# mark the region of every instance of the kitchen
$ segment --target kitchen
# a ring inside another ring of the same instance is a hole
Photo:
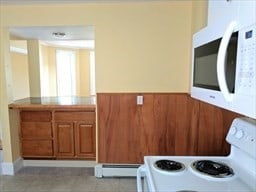
[[[139,2],[110,3],[77,5],[73,4],[49,5],[24,5],[20,6],[16,5],[11,5],[7,6],[1,5],[1,121],[5,137],[3,141],[4,149],[4,161],[12,163],[19,157],[18,144],[10,138],[13,137],[8,124],[8,104],[12,102],[11,95],[11,82],[9,78],[6,83],[4,78],[5,74],[4,70],[8,69],[9,58],[6,49],[8,46],[8,31],[5,27],[17,26],[60,25],[95,25],[95,34],[96,44],[95,48],[96,56],[96,87],[97,93],[136,93],[188,93],[190,89],[191,56],[192,34],[207,24],[207,2],[203,1],[161,1],[159,2]],[[234,116],[224,110],[224,124],[228,124]],[[214,111],[218,111],[221,109],[209,107],[213,112],[208,114],[210,116],[215,115]],[[209,110],[206,105],[204,111]],[[36,17],[31,17],[32,13]],[[231,119],[226,121],[226,117]],[[184,100],[186,103],[186,95]],[[177,142],[177,146],[181,145]],[[222,147],[218,145],[218,149]],[[186,153],[185,149],[182,153]]]

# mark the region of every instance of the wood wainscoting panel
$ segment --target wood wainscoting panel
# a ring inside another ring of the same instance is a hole
[[[212,156],[219,155],[228,155],[230,151],[230,146],[225,140],[227,134],[230,126],[234,118],[241,116],[239,114],[229,111],[223,109],[204,102],[200,102],[200,109],[198,129],[198,147],[197,154],[202,155],[214,155]]]
[[[136,100],[136,95],[132,94],[127,95],[125,94],[120,96],[120,104],[119,108],[120,122],[120,130],[119,134],[122,136],[120,138],[119,136],[120,144],[118,147],[118,151],[120,151],[120,156],[114,158],[120,162],[126,162],[135,163],[141,160],[140,157],[141,150],[140,145],[141,142],[144,142],[143,138],[140,138],[139,135],[143,134],[142,127],[142,129],[139,129],[139,126],[142,119],[140,118],[143,116],[143,112],[141,107],[137,107]],[[111,138],[111,135],[108,136]],[[144,98],[144,102],[146,101]],[[118,154],[115,155],[118,156]]]
[[[226,143],[225,138],[229,127],[233,119],[240,115],[191,98],[188,94],[184,93],[97,93],[98,132],[98,159],[99,163],[143,163],[143,157],[147,155],[227,155],[231,147]],[[143,96],[143,105],[137,105],[137,96]]]
[[[188,113],[189,123],[190,121],[188,133],[189,134],[188,141],[187,154],[185,155],[199,155],[198,152],[198,132],[199,122],[198,120],[199,116],[199,112],[200,102],[197,100],[190,97],[188,97]]]
[[[171,94],[169,95],[168,116],[168,125],[169,123],[168,130],[167,140],[168,146],[168,154],[171,155],[190,155],[190,147],[194,145],[195,145],[196,137],[195,135],[192,135],[197,133],[197,129],[191,130],[191,128],[190,123],[192,118],[191,113],[192,109],[192,105],[190,105],[190,97],[186,94]],[[195,128],[197,127],[192,127]]]
[[[222,127],[221,122],[222,122],[221,109],[209,104],[201,102],[200,105],[199,125],[198,130],[198,153],[202,155],[216,155],[216,152],[220,150],[221,146],[222,148],[223,146],[218,144],[224,140],[221,128]]]
[[[118,152],[118,145],[120,145],[119,141],[121,141],[124,137],[123,133],[120,135],[119,125],[120,123],[120,95],[104,94],[99,94],[98,93],[97,98],[98,128],[98,146],[99,150],[98,155],[99,162],[111,162],[118,156],[122,154],[117,154],[120,150]]]
[[[189,125],[190,121],[188,109],[189,96],[185,94],[147,93],[143,94],[137,93],[123,93],[117,94],[103,93],[97,95],[98,117],[98,143],[99,149],[98,158],[99,162],[110,163],[142,163],[144,155],[158,155],[185,154],[190,145],[187,143],[189,131]],[[143,95],[143,105],[137,105],[137,95]]]

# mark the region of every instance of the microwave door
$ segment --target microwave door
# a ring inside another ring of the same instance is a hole
[[[228,83],[226,73],[226,59],[228,47],[229,44],[233,33],[234,32],[237,25],[235,21],[231,22],[227,28],[221,41],[217,57],[217,77],[220,90],[222,92],[223,96],[227,102],[232,102],[233,100],[233,95],[230,91],[228,87]]]
[[[220,44],[220,39],[218,39],[207,43],[207,44],[196,47],[194,51],[194,64],[193,73],[194,71],[193,78],[193,86],[205,89],[211,90],[215,90],[219,91],[219,87],[217,77],[217,68],[216,66],[218,49]]]

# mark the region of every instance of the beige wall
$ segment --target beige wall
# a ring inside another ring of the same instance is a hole
[[[54,47],[49,47],[48,45],[47,49],[48,53],[47,51],[48,57],[48,62],[49,66],[48,64],[49,81],[49,96],[55,96],[57,95],[57,91],[56,76],[56,63],[55,65],[56,60],[56,56],[55,51],[56,51]]]
[[[49,60],[48,47],[41,44],[40,45],[40,55],[41,71],[42,69],[41,74],[42,76],[40,81],[41,87],[41,96],[50,96],[49,89],[49,85],[52,85],[49,80]]]
[[[189,71],[190,57],[191,25],[192,3],[189,1],[162,1],[164,2],[135,3],[123,3],[74,5],[50,6],[10,6],[3,10],[4,19],[3,24],[14,26],[49,25],[95,25],[96,49],[96,91],[101,92],[146,91],[150,92],[154,91],[173,92],[185,92],[189,90]],[[73,17],[68,17],[67,12]],[[35,17],[30,16],[35,13]],[[19,21],[15,18],[19,17]]]
[[[10,153],[11,151],[12,159],[13,161],[17,160],[20,156],[20,149],[19,134],[20,121],[19,110],[14,109],[10,109],[9,111],[9,115],[10,119],[9,120],[9,124],[11,128],[10,130],[11,140],[11,148]],[[4,150],[8,149],[8,147],[4,146]],[[4,155],[4,159],[6,160],[6,158]],[[6,154],[5,152],[4,154]]]
[[[79,58],[80,68],[79,72],[80,82],[80,90],[79,95],[84,96],[89,96],[90,94],[90,50],[84,49],[80,49],[79,52]]]
[[[30,91],[30,96],[33,97],[40,97],[42,92],[40,84],[41,84],[41,80],[42,76],[41,73],[43,73],[42,66],[41,67],[40,52],[41,52],[40,50],[39,41],[37,40],[29,40],[27,41],[28,53],[28,66]]]
[[[11,59],[12,71],[13,89],[13,99],[16,100],[21,99],[27,97],[29,97],[29,86],[28,67],[28,59],[26,54],[17,53],[15,52],[11,52]]]
[[[9,121],[9,114],[8,105],[12,100],[12,95],[11,69],[11,65],[10,67],[11,60],[10,51],[9,36],[7,28],[0,28],[0,73],[1,71],[0,78],[0,121],[2,129],[0,132],[1,134],[3,150],[4,161],[7,162],[11,162],[17,159],[19,155],[19,153],[15,154],[12,153],[12,151],[17,151],[17,145],[13,144],[13,138],[15,138],[18,133],[17,131],[14,135],[12,130],[11,132]],[[15,127],[14,130],[16,130]]]
[[[202,28],[207,26],[207,22],[208,16],[207,18],[208,12],[208,1],[204,0],[195,0],[197,1],[193,1],[192,6],[192,33],[194,33],[198,31]]]
[[[159,2],[108,3],[76,5],[71,4],[61,5],[39,5],[7,6],[0,6],[1,15],[0,19],[1,31],[6,27],[19,26],[37,26],[66,25],[91,25],[95,26],[95,31],[96,75],[96,92],[188,92],[190,81],[191,47],[192,19],[192,11],[197,11],[197,7],[194,7],[192,1],[163,1]],[[11,96],[10,93],[6,93],[6,81],[2,77],[5,71],[1,71],[1,85],[3,86],[4,94],[1,94],[1,100],[4,99],[5,105],[1,106],[1,111],[6,111],[8,100]],[[12,161],[13,156],[6,152],[4,155],[5,161]],[[6,150],[12,150],[7,137],[4,140]],[[8,57],[8,54],[3,53],[2,48],[7,47],[6,43],[1,43],[1,56]],[[7,125],[8,117],[1,115],[3,124]],[[7,133],[10,128],[7,126],[3,128]],[[1,60],[1,68],[4,68],[2,62],[5,58]],[[7,37],[6,32],[4,35],[3,38]]]

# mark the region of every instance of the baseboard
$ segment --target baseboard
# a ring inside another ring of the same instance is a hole
[[[95,166],[95,177],[101,178],[102,177],[136,177],[137,173],[137,170],[140,165],[129,165],[111,164],[99,164]]]
[[[44,167],[94,167],[96,165],[96,161],[92,161],[78,160],[23,160],[23,165],[26,166]]]
[[[89,161],[63,160],[23,160],[22,158],[18,158],[14,163],[4,162],[2,162],[2,167],[1,164],[1,160],[0,163],[0,175],[13,175],[18,171],[24,166],[46,167],[95,167],[96,163],[96,161]],[[0,159],[1,157],[2,153],[0,151]]]
[[[13,163],[6,162],[2,162],[2,175],[13,175],[23,167],[23,159],[21,158],[16,159]]]

